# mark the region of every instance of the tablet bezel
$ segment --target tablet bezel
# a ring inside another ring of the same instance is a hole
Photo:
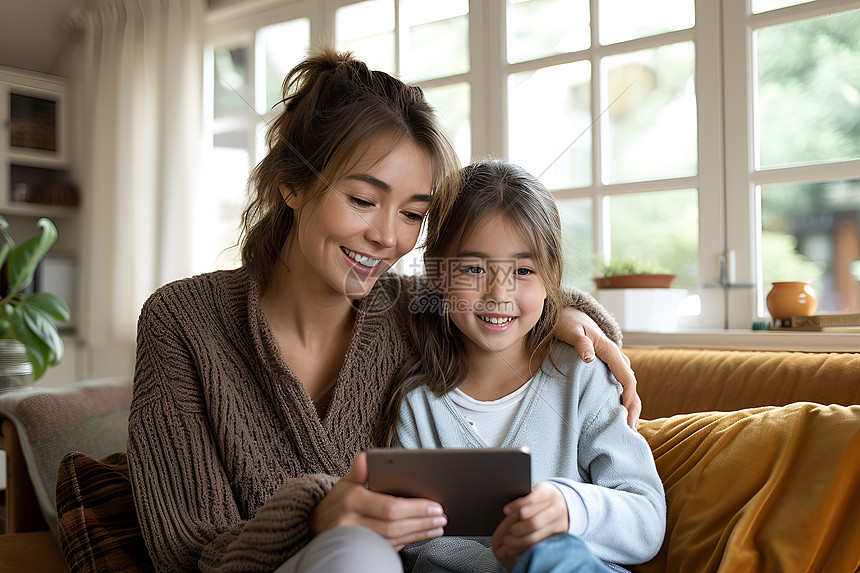
[[[442,505],[448,520],[444,535],[475,536],[490,536],[504,517],[502,506],[531,491],[531,468],[529,448],[433,449],[374,448],[367,451],[368,486],[371,490],[404,497],[420,497],[437,501]]]

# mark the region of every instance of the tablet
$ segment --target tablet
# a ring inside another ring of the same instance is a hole
[[[420,497],[437,501],[441,504],[448,519],[444,535],[471,536],[490,536],[504,517],[502,509],[507,503],[531,492],[530,454],[527,448],[448,449],[372,449],[367,452],[368,482],[370,490],[405,497]]]

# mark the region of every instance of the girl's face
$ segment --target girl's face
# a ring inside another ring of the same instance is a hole
[[[471,229],[466,232],[453,259],[446,263],[447,290],[446,299],[451,319],[467,338],[466,344],[470,352],[486,352],[501,353],[526,351],[525,338],[542,315],[546,290],[536,264],[535,255],[516,226],[501,213],[484,217]]]
[[[291,273],[302,280],[302,284],[318,292],[329,290],[351,298],[361,298],[369,292],[380,275],[416,245],[422,221],[430,203],[432,182],[431,162],[428,153],[411,141],[405,140],[390,152],[386,140],[380,138],[370,146],[352,169],[339,179],[316,201],[302,203],[301,194],[292,196],[286,188],[281,189],[286,201],[295,211],[297,219],[296,232],[287,255],[287,265]]]

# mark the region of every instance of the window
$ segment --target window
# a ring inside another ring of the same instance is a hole
[[[726,191],[728,213],[747,221],[747,228],[727,235],[728,247],[749,256],[741,270],[756,287],[751,296],[730,309],[729,322],[740,325],[743,315],[767,316],[763,300],[774,280],[810,280],[819,298],[819,312],[860,312],[860,70],[856,64],[860,57],[860,2],[799,2],[755,0],[751,14],[745,14],[735,6],[726,6],[725,19],[728,32],[741,41],[726,51],[726,74],[735,69],[744,79],[726,97],[727,116],[733,109],[737,115],[727,122]]]
[[[339,49],[350,49],[371,65],[423,86],[464,163],[488,155],[509,158],[537,175],[558,197],[564,225],[568,284],[592,291],[594,257],[620,256],[652,259],[679,275],[675,286],[687,290],[682,328],[749,329],[752,322],[768,318],[763,301],[773,280],[811,280],[820,298],[820,312],[860,311],[860,66],[860,3],[843,0],[755,0],[721,3],[705,0],[508,0],[501,2],[396,0],[296,1],[269,11],[213,10],[210,37],[212,127],[210,204],[200,214],[220,224],[201,256],[201,270],[212,268],[211,259],[235,238],[247,170],[260,158],[260,134],[278,101],[281,79],[317,36],[330,37]]]
[[[245,185],[250,170],[263,157],[265,126],[281,109],[282,82],[288,71],[308,53],[312,35],[334,36],[337,50],[350,50],[369,65],[421,85],[455,145],[462,162],[468,163],[471,153],[471,85],[469,47],[469,0],[447,0],[430,3],[419,0],[367,0],[359,2],[326,2],[322,12],[312,3],[299,2],[273,11],[236,16],[234,10],[215,11],[209,28],[210,44],[206,66],[211,121],[205,157],[206,191],[198,200],[195,252],[195,266],[202,272],[215,268],[232,268],[240,265],[240,254],[236,251],[241,213],[245,204]],[[420,272],[419,257],[415,252],[398,265],[402,272]]]
[[[696,73],[696,20],[693,0],[665,0],[647,3],[621,0],[580,1],[558,0],[508,0],[505,7],[507,100],[507,156],[530,171],[559,196],[565,221],[574,227],[565,231],[567,254],[566,282],[591,291],[595,255],[652,259],[680,275],[675,285],[697,297],[700,280],[698,265],[699,217]],[[537,23],[552,22],[546,29]]]

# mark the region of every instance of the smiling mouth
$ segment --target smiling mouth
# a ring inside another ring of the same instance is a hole
[[[478,318],[483,321],[495,325],[504,325],[509,323],[517,317],[489,317],[478,315]]]
[[[350,250],[342,246],[342,251],[352,260],[364,267],[369,268],[374,268],[379,265],[382,259],[374,259],[360,254]]]

